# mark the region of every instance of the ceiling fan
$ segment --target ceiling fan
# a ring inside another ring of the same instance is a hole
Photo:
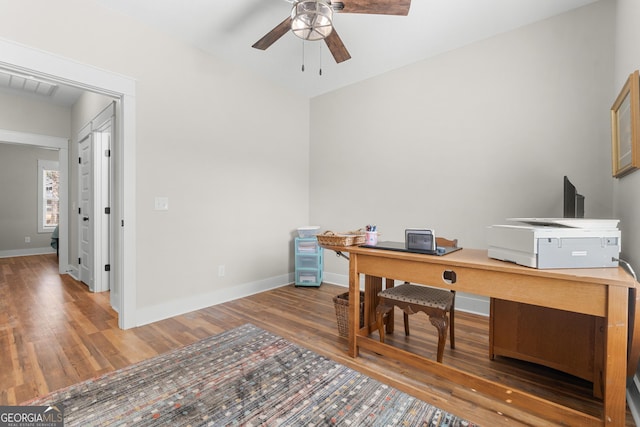
[[[293,5],[291,13],[288,17],[255,43],[252,47],[264,51],[290,30],[297,36],[305,40],[319,40],[324,39],[337,64],[352,58],[332,24],[333,12],[369,14],[398,15],[408,16],[411,0],[344,0],[340,1],[322,0],[293,0]]]

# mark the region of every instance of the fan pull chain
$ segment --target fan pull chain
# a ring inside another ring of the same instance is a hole
[[[322,45],[320,44],[319,43],[320,47],[319,51],[320,53],[320,59],[319,64],[320,62],[319,71],[319,75],[322,76]]]
[[[304,40],[302,40],[302,64],[301,71],[304,72],[305,70],[304,60],[305,60],[304,50],[305,44]]]

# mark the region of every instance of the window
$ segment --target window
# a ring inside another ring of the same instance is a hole
[[[58,161],[38,160],[38,232],[43,233],[52,232],[58,224],[59,218],[59,170]]]

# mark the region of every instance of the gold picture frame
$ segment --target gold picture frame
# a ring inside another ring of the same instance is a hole
[[[640,167],[640,75],[637,69],[628,78],[620,93],[611,108],[612,152],[612,173],[613,177],[619,178],[634,171]]]

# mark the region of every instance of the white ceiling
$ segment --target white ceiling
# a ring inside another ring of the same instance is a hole
[[[334,25],[352,58],[337,65],[324,42],[303,42],[289,32],[265,51],[255,49],[250,46],[285,19],[291,13],[291,0],[96,0],[106,7],[134,18],[147,25],[223,59],[248,68],[275,82],[310,98],[456,48],[592,3],[598,0],[413,0],[408,16],[369,15],[334,13]],[[48,96],[11,87],[0,69],[0,91],[19,94],[70,107],[83,91],[60,85]],[[304,59],[305,71],[300,70]]]
[[[408,16],[369,15],[334,13],[334,26],[353,58],[337,65],[323,41],[304,43],[305,72],[300,71],[303,60],[303,41],[289,32],[265,51],[255,49],[250,46],[285,19],[289,15],[292,5],[286,0],[96,0],[106,7],[123,13],[221,58],[247,67],[273,81],[307,96],[312,97],[474,42],[504,32],[592,3],[597,0],[413,0]]]

